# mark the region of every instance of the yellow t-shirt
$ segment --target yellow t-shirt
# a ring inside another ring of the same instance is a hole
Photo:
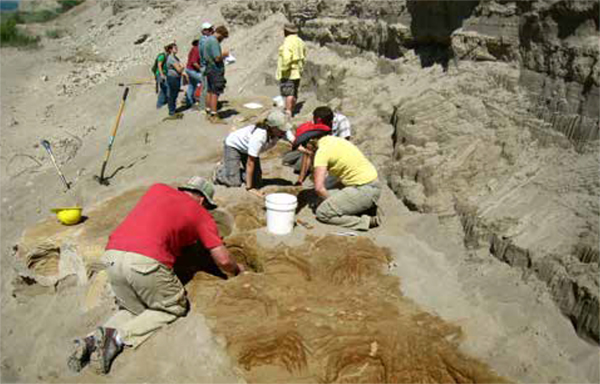
[[[314,164],[315,167],[323,166],[327,167],[328,172],[335,177],[346,186],[354,186],[367,184],[376,180],[378,176],[376,169],[372,164],[354,144],[347,140],[342,138],[331,136],[325,136],[318,141],[318,148],[315,155]]]

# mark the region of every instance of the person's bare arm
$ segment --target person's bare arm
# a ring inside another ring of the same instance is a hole
[[[245,271],[243,265],[238,263],[233,259],[225,246],[222,245],[211,249],[210,252],[212,258],[220,269],[229,275],[235,276]]]
[[[253,185],[256,160],[257,158],[249,155],[247,159],[246,168],[246,189],[249,190],[256,188],[256,187],[257,186]]]
[[[163,64],[166,59],[162,61],[159,61],[158,64],[158,68],[161,80],[166,78],[166,76],[163,70]]]
[[[217,56],[215,59],[216,62],[220,62],[224,60],[225,58],[225,57],[229,56],[229,50],[225,49],[223,49],[221,55]]]
[[[301,167],[297,183],[295,184],[300,185],[302,185],[306,178],[308,174],[308,172],[312,163],[312,154],[308,153],[303,153],[302,156],[301,163]]]
[[[186,67],[182,64],[178,62],[173,64],[173,68],[180,74],[184,76],[187,76],[187,73],[184,72],[185,68]]]
[[[325,181],[327,174],[327,168],[324,166],[314,167],[314,178],[315,190],[318,196],[324,199],[328,199],[328,194],[327,190],[325,186]]]

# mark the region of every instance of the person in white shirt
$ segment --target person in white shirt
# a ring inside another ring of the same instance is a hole
[[[331,127],[332,131],[331,135],[349,140],[351,140],[352,134],[350,121],[346,116],[337,112],[333,112],[328,106],[322,106],[316,108],[313,112],[313,122],[316,124],[324,124]],[[300,147],[285,154],[283,158],[283,164],[294,168],[295,172],[300,174],[296,185],[302,185],[309,173],[312,162],[312,155],[311,157],[301,145]],[[287,140],[293,143],[296,137],[289,131],[286,135]]]
[[[260,154],[272,148],[280,138],[284,137],[291,128],[283,111],[272,111],[266,118],[254,125],[247,126],[231,133],[225,138],[223,160],[215,170],[213,178],[215,183],[231,187],[238,187],[245,183],[246,189],[256,194],[260,194],[257,189],[260,185],[262,177],[262,172],[260,164]]]

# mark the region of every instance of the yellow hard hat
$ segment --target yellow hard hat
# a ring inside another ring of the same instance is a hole
[[[82,217],[82,207],[68,207],[66,208],[56,208],[51,210],[57,217],[60,222],[65,225],[74,225],[80,222]]]

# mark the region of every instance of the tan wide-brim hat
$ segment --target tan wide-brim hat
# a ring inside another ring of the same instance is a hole
[[[287,33],[297,34],[298,32],[298,27],[294,24],[290,23],[286,23],[284,26],[284,31],[289,32]]]
[[[218,206],[213,199],[214,197],[215,188],[213,184],[207,180],[200,176],[193,176],[184,184],[179,186],[178,189],[184,191],[186,190],[199,192],[205,197],[211,208],[215,208]]]
[[[288,118],[285,113],[280,110],[274,110],[270,111],[264,120],[268,126],[276,128],[281,131],[284,132],[291,130],[292,126]]]

